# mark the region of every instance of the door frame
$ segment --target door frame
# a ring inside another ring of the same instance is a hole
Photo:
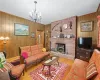
[[[37,31],[40,31],[44,33],[43,35],[44,37],[43,46],[44,48],[45,42],[45,35],[44,30],[41,30],[37,29],[36,32],[36,45],[37,43]]]

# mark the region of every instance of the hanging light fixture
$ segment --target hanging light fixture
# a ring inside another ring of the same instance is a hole
[[[42,17],[41,16],[41,12],[38,12],[36,9],[36,7],[37,1],[34,1],[35,7],[35,9],[30,12],[29,15],[34,22],[39,22],[40,24]]]

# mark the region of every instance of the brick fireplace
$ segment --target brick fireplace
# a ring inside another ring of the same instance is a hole
[[[51,44],[51,51],[55,51],[56,52],[57,50],[57,53],[60,52],[58,53],[64,56],[70,56],[74,58],[75,58],[75,50],[76,36],[76,17],[70,17],[72,18],[67,18],[62,20],[56,21],[51,23],[51,40],[50,38]]]

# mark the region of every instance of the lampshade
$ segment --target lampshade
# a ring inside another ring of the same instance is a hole
[[[9,40],[9,37],[0,37],[0,40]]]
[[[5,37],[5,40],[9,40],[9,37]]]
[[[5,38],[4,37],[0,37],[0,40],[4,40]]]

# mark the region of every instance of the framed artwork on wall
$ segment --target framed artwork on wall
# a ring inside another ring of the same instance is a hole
[[[93,21],[90,21],[86,22],[81,22],[80,26],[80,30],[83,32],[88,32],[93,30]]]
[[[29,26],[27,25],[15,23],[14,26],[14,33],[15,35],[24,36],[29,35]]]
[[[35,33],[33,32],[31,32],[31,38],[35,38]]]

